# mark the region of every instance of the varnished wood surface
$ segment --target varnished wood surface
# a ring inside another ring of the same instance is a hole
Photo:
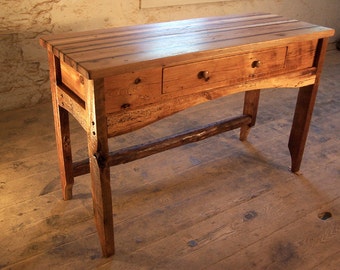
[[[190,130],[151,141],[110,152],[107,162],[109,166],[114,166],[127,163],[142,158],[146,157],[187,144],[200,141],[227,131],[239,128],[245,125],[248,126],[252,120],[250,116],[244,115],[246,116],[235,117],[227,120],[223,120]],[[76,162],[73,167],[73,172],[74,176],[86,174],[90,172],[89,163],[88,159],[84,159],[83,161]]]
[[[340,233],[339,116],[339,92],[340,56],[338,51],[330,51],[328,55],[321,81],[302,167],[302,174],[295,175],[288,171],[289,157],[287,142],[297,94],[297,89],[268,90],[261,93],[257,122],[246,142],[239,142],[237,131],[224,134],[196,143],[168,151],[111,169],[111,180],[117,250],[114,257],[102,258],[97,232],[93,219],[90,176],[80,176],[74,184],[74,200],[63,201],[60,185],[51,105],[47,104],[28,109],[1,113],[0,118],[0,269],[7,269],[233,269],[294,269],[337,270],[340,263]],[[167,135],[177,131],[231,116],[238,111],[242,111],[243,95],[238,94],[201,105],[163,120],[139,131],[111,139],[110,148],[115,149]],[[74,158],[78,160],[87,156],[86,135],[81,127],[71,117],[71,133]],[[317,215],[329,211],[333,216],[326,220],[320,220]]]
[[[244,15],[196,19],[132,27],[125,27],[81,33],[58,35],[41,39],[41,45],[47,48],[49,57],[51,84],[59,160],[64,199],[72,198],[73,177],[90,171],[94,214],[103,254],[106,258],[114,254],[113,225],[110,174],[110,165],[121,159],[123,163],[147,156],[154,153],[184,144],[189,135],[184,133],[173,140],[156,140],[155,147],[142,148],[137,147],[122,156],[109,154],[108,138],[139,129],[161,119],[206,101],[239,92],[253,90],[257,94],[249,93],[245,94],[244,111],[252,115],[241,115],[242,121],[237,124],[232,120],[230,126],[241,127],[241,140],[245,141],[250,127],[254,125],[257,113],[260,84],[263,88],[300,86],[300,90],[289,141],[289,145],[292,161],[291,171],[295,173],[299,171],[309,127],[328,41],[334,30],[269,14],[248,14]],[[77,168],[72,161],[68,116],[65,110],[69,111],[80,123],[87,133],[88,161],[82,163],[81,169],[73,172],[73,168]],[[122,94],[121,99],[114,99]],[[221,89],[220,95],[215,94]]]
[[[40,41],[43,46],[50,47],[57,56],[88,78],[98,78],[137,70],[147,67],[157,67],[182,62],[196,58],[206,59],[227,53],[239,53],[243,49],[248,51],[262,49],[267,46],[280,46],[281,43],[285,44],[302,40],[314,40],[332,35],[334,31],[328,28],[322,27],[272,14],[255,13],[246,15],[203,18],[161,23],[89,31],[78,33],[68,33],[43,37]]]

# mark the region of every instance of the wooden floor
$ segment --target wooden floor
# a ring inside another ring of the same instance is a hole
[[[296,89],[271,89],[262,91],[257,126],[251,131],[248,142],[241,143],[238,139],[238,131],[233,131],[124,165],[111,168],[111,176],[116,244],[116,256],[102,259],[93,217],[89,175],[78,177],[74,187],[74,200],[63,202],[60,189],[50,103],[33,108],[1,113],[0,124],[0,269],[225,269],[340,269],[340,116],[340,52],[329,50],[300,175],[289,172],[290,160],[287,145],[293,110],[297,93]],[[241,113],[242,96],[238,94],[198,106],[133,133],[112,139],[111,150],[165,135],[206,122],[220,119]],[[75,159],[81,159],[87,155],[85,135],[78,124],[72,121],[72,139]]]

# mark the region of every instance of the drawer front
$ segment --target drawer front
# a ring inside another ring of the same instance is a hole
[[[105,78],[104,82],[106,110],[108,113],[122,110],[152,103],[161,95],[161,91],[162,71],[160,67],[156,69],[150,69],[117,75]]]
[[[281,47],[268,50],[210,60],[163,68],[163,85],[162,92],[163,94],[180,91],[183,91],[183,94],[188,93],[193,93],[220,87],[238,84],[246,81],[269,76],[274,73],[284,69],[287,51],[287,47]]]
[[[286,66],[287,70],[294,70],[308,68],[312,67],[314,63],[314,59],[318,40],[313,40],[309,41],[306,41],[294,43],[290,44],[288,48],[286,60]]]

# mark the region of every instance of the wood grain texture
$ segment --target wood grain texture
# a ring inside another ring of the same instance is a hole
[[[301,40],[315,40],[319,38],[332,35],[334,30],[281,17],[276,15],[259,13],[236,16],[202,18],[156,24],[98,30],[79,33],[69,33],[43,37],[40,41],[43,46],[50,46],[55,54],[87,78],[94,78],[110,76],[116,74],[135,71],[145,67],[158,67],[176,62],[184,62],[196,57],[203,59],[209,59],[212,55],[230,53],[235,53],[234,48],[239,47],[245,50],[257,50],[283,43],[295,42]]]
[[[241,141],[245,141],[250,131],[250,128],[254,126],[256,122],[257,113],[258,109],[260,94],[260,90],[252,90],[254,91],[249,91],[245,92],[244,102],[243,109],[243,114],[251,117],[251,122],[248,124],[241,126],[240,133],[240,139]]]
[[[50,80],[53,106],[54,116],[55,131],[58,153],[59,167],[61,183],[63,191],[63,197],[66,201],[72,198],[72,189],[74,182],[72,159],[71,140],[70,136],[69,123],[69,112],[65,109],[60,106],[58,100],[58,88],[57,84],[60,79],[61,75],[60,66],[60,62],[58,58],[50,51],[48,51],[49,64],[50,68]]]
[[[220,121],[213,123],[177,134],[172,135],[145,143],[137,145],[111,152],[108,155],[108,166],[114,166],[123,164],[168,150],[177,147],[190,143],[197,142],[227,131],[239,128],[245,125],[248,126],[252,122],[252,118],[246,114],[245,116],[233,117],[235,118]],[[90,172],[89,162],[86,158],[85,160],[74,163],[73,168],[74,176],[86,174]]]
[[[53,99],[55,106],[55,122],[63,191],[65,198],[71,198],[72,194],[73,177],[90,172],[94,214],[103,256],[108,257],[114,253],[113,217],[110,178],[110,166],[127,163],[171,148],[198,141],[227,130],[241,127],[240,139],[245,140],[251,127],[255,124],[261,88],[292,86],[300,88],[289,144],[292,161],[292,171],[296,172],[300,167],[309,127],[328,39],[335,32],[330,29],[269,14],[248,14],[237,16],[193,19],[181,21],[140,26],[126,27],[80,33],[65,34],[41,39],[41,44],[48,48],[49,54]],[[164,118],[203,102],[235,93],[246,91],[243,113],[240,117],[206,126],[200,129],[109,153],[108,138],[136,130]],[[72,163],[68,112],[74,115],[86,132],[89,162]],[[256,216],[256,212],[249,212],[249,217]],[[190,242],[193,248],[196,242]]]
[[[339,147],[337,130],[339,119],[333,116],[339,114],[339,91],[328,91],[339,87],[340,64],[339,51],[329,51],[316,103],[313,122],[306,147],[303,174],[295,175],[288,171],[289,156],[286,145],[297,92],[292,89],[262,91],[257,121],[248,142],[239,142],[237,131],[219,135],[203,141],[171,150],[111,169],[111,180],[117,250],[114,257],[102,258],[93,217],[90,177],[86,175],[78,177],[74,185],[74,199],[67,201],[62,200],[55,146],[52,108],[51,104],[43,104],[36,107],[6,112],[0,114],[0,137],[1,143],[0,154],[0,246],[0,264],[2,269],[154,269],[229,269],[326,269],[337,270],[339,263]],[[243,93],[231,96],[200,105],[132,133],[113,138],[109,141],[111,149],[134,144],[218,119],[225,119],[237,111],[242,113]],[[85,158],[87,151],[86,134],[71,116],[70,127],[75,158]],[[323,221],[318,218],[318,213],[330,210],[332,218]]]
[[[301,163],[305,145],[312,116],[314,106],[318,89],[322,68],[323,65],[327,47],[328,39],[319,40],[315,58],[314,59],[314,65],[317,69],[316,80],[314,84],[307,86],[301,87],[299,91],[293,122],[288,145],[291,154],[292,160],[292,172],[298,172],[300,168]]]
[[[199,104],[229,95],[248,90],[267,89],[271,87],[278,88],[292,87],[295,88],[313,84],[315,81],[316,75],[315,77],[316,69],[314,68],[310,68],[272,77],[256,80],[248,81],[240,84],[212,89],[209,91],[202,91],[198,93],[194,93],[187,95],[183,95],[183,92],[179,91],[172,93],[169,95],[162,95],[154,97],[154,103],[139,106],[137,105],[126,108],[121,108],[121,110],[107,114],[109,137],[112,137],[133,131],[146,126],[161,119],[169,116],[175,113]]]
[[[110,168],[107,163],[109,150],[108,146],[107,125],[105,106],[104,79],[92,81],[92,84],[88,84],[87,92],[88,96],[86,105],[88,114],[89,124],[87,132],[88,153],[91,177],[91,188],[95,221],[101,245],[103,256],[107,257],[114,254],[114,242],[111,187],[110,180]]]

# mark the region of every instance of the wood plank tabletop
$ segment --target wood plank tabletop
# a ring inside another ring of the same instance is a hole
[[[42,37],[39,43],[44,47],[53,50],[54,54],[89,79],[93,79],[136,70],[147,67],[156,67],[181,63],[194,58],[207,59],[217,55],[242,53],[242,51],[258,50],[263,48],[301,40],[308,40],[328,37],[334,35],[334,30],[332,29],[282,17],[278,15],[265,13],[252,13],[254,14],[200,18],[168,22],[95,30],[83,32],[55,34]]]

